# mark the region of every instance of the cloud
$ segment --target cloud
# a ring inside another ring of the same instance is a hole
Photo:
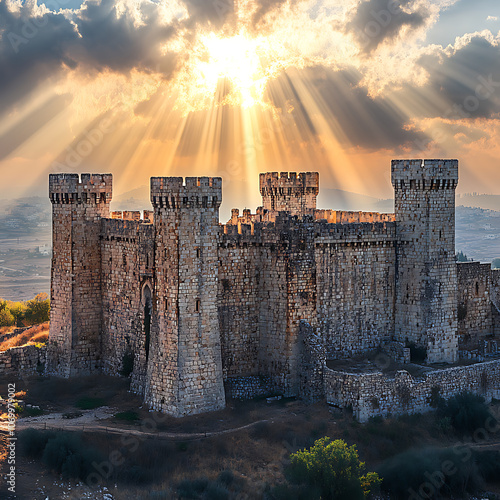
[[[272,104],[279,109],[292,109],[294,121],[302,132],[306,131],[314,135],[320,135],[322,132],[311,115],[307,97],[313,96],[317,107],[328,122],[331,132],[344,147],[357,146],[370,149],[396,148],[415,141],[426,142],[425,136],[419,132],[409,129],[406,117],[394,110],[389,101],[381,96],[373,98],[368,95],[368,89],[360,84],[361,74],[353,68],[337,71],[319,66],[297,70],[291,70],[281,76],[275,81],[270,83],[269,94]],[[299,93],[294,82],[306,82],[304,86],[310,90],[307,96]]]
[[[6,110],[15,102],[31,92],[44,80],[60,71],[63,67],[74,67],[77,63],[67,55],[67,45],[78,41],[78,36],[74,26],[61,14],[50,13],[39,10],[31,4],[27,3],[17,12],[11,12],[4,2],[0,2],[0,65],[1,69],[0,74],[0,113]]]
[[[486,20],[489,21],[497,21],[498,19],[498,17],[496,16],[488,16]]]
[[[413,30],[424,25],[431,14],[425,4],[417,0],[363,0],[358,5],[345,27],[345,31],[353,34],[364,53],[372,53],[381,43],[396,39],[404,27]]]
[[[495,118],[500,111],[500,40],[480,34],[474,34],[456,42],[456,47],[446,51],[438,47],[431,53],[421,58],[418,63],[428,72],[429,77],[424,89],[407,87],[402,96],[409,101],[415,99],[415,94],[420,94],[420,105],[416,112],[423,116],[430,117],[440,117],[454,120],[484,118]]]

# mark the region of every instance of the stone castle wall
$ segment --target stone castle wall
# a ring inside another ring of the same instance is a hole
[[[402,383],[379,382],[375,375],[334,374],[326,369],[326,359],[349,359],[381,348],[407,363],[410,341],[427,349],[429,362],[453,362],[458,355],[457,323],[462,332],[460,349],[473,349],[486,337],[500,332],[500,271],[491,272],[480,264],[457,266],[454,261],[454,191],[457,181],[457,161],[431,160],[405,160],[392,163],[396,201],[394,214],[317,210],[318,173],[269,173],[259,176],[263,205],[255,213],[233,210],[231,220],[222,227],[217,220],[222,197],[221,178],[151,178],[152,211],[110,212],[111,176],[62,174],[50,177],[50,195],[53,205],[54,251],[52,265],[52,312],[47,372],[67,376],[102,371],[117,376],[128,366],[133,391],[143,394],[148,406],[178,416],[223,408],[225,387],[227,397],[248,397],[267,394],[299,395],[313,402],[326,394],[352,405],[369,384],[388,395],[386,409],[396,407],[394,394]],[[343,381],[348,394],[338,395],[339,376]],[[423,386],[410,380],[417,392]]]
[[[366,224],[323,225],[315,241],[315,253],[317,284],[317,320],[320,325],[326,346],[327,357],[331,359],[348,358],[379,347],[383,337],[394,333],[395,271],[395,223]]]
[[[344,408],[352,408],[355,415],[361,422],[366,422],[370,416],[422,412],[431,410],[431,395],[434,388],[438,388],[440,397],[448,398],[463,391],[472,392],[483,396],[488,400],[500,397],[500,360],[470,365],[431,371],[418,378],[414,378],[405,370],[398,371],[393,377],[389,377],[379,372],[375,373],[350,373],[342,371],[335,371],[325,366],[324,383],[326,400],[330,404]]]
[[[491,286],[491,279],[492,273],[490,264],[481,264],[477,262],[457,263],[458,289],[458,329],[460,348],[469,350],[480,349],[480,344],[485,338],[494,334],[494,328],[493,315],[494,309],[492,305]]]
[[[127,355],[134,357],[133,385],[140,387],[139,379],[144,384],[146,370],[146,346],[144,328],[143,286],[151,286],[154,260],[154,250],[153,246],[154,236],[152,225],[131,220],[109,219],[101,220],[102,287],[103,321],[103,372],[117,376],[122,372],[124,359]]]
[[[30,376],[43,373],[46,364],[47,348],[33,345],[24,346],[11,348],[6,351],[0,353],[0,376],[6,375],[17,378],[22,378],[26,376]]]

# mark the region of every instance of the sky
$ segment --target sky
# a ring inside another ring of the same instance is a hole
[[[390,160],[394,158],[458,158],[460,171],[459,192],[500,194],[500,4],[497,0],[349,0],[327,1],[291,0],[44,0],[0,0],[0,198],[47,195],[48,172],[112,172],[115,195],[149,184],[150,176],[223,176],[223,204],[240,208],[259,206],[258,173],[266,171],[320,171],[320,185],[382,198],[391,198]]]

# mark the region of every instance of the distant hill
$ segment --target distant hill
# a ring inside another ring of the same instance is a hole
[[[476,194],[467,194],[457,195],[456,200],[456,206],[474,207],[498,211],[500,211],[500,195]]]
[[[389,213],[394,211],[394,203],[393,199],[380,199],[360,194],[337,189],[320,188],[317,206],[319,208],[350,211],[367,211],[384,212]]]
[[[111,210],[115,211],[124,210],[138,210],[151,209],[150,192],[150,187],[145,185],[144,185],[134,189],[113,197],[111,205]]]

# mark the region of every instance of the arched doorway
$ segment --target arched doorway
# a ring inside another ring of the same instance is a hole
[[[149,356],[150,342],[151,321],[152,307],[152,297],[151,290],[148,284],[146,284],[143,289],[143,300],[142,300],[144,308],[144,323],[145,345],[145,351],[146,359],[147,361]]]

